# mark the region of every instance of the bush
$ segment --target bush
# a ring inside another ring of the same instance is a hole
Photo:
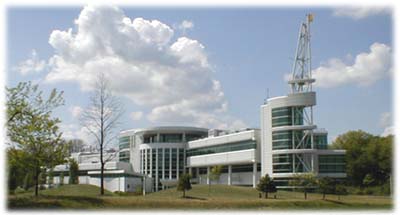
[[[14,191],[15,194],[21,193],[25,193],[26,191],[21,187],[17,187]]]
[[[134,194],[137,195],[142,195],[143,194],[143,190],[141,186],[137,186],[135,189],[135,190]]]
[[[127,192],[119,191],[115,191],[114,194],[116,194],[120,196],[128,196],[128,193]]]

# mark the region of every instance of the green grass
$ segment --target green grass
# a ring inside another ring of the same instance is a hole
[[[222,185],[212,185],[210,194],[208,194],[208,185],[193,185],[193,189],[186,193],[188,198],[182,198],[182,193],[173,188],[155,193],[151,193],[145,196],[119,196],[107,191],[106,196],[99,196],[99,188],[91,185],[64,185],[63,187],[41,191],[38,198],[33,197],[33,193],[28,193],[13,195],[9,197],[8,205],[11,209],[52,208],[83,209],[149,209],[153,210],[162,209],[181,209],[185,210],[218,209],[231,210],[235,209],[254,210],[296,210],[300,209],[309,210],[324,209],[322,210],[335,209],[342,209],[346,210],[357,209],[392,209],[393,203],[391,197],[377,196],[364,196],[356,195],[342,196],[340,202],[335,195],[326,195],[327,200],[322,200],[322,194],[309,194],[307,200],[303,200],[303,194],[296,192],[280,191],[276,194],[278,199],[273,199],[273,194],[267,199],[260,199],[258,192],[254,188]]]

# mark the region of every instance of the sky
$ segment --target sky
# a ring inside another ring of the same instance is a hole
[[[314,110],[314,123],[328,131],[330,140],[350,130],[363,130],[378,136],[393,133],[392,106],[393,67],[392,63],[393,43],[392,38],[393,24],[391,10],[387,8],[295,7],[207,7],[169,8],[113,6],[102,7],[90,5],[82,7],[7,7],[7,86],[14,86],[21,81],[31,81],[39,84],[42,91],[49,92],[54,88],[64,91],[65,105],[55,110],[54,115],[62,120],[61,128],[65,138],[80,138],[90,142],[90,137],[79,122],[79,115],[89,106],[89,100],[98,71],[103,71],[109,81],[109,86],[123,103],[125,111],[118,130],[122,130],[164,125],[180,125],[227,129],[237,129],[245,127],[260,128],[260,107],[266,98],[285,95],[290,91],[284,77],[291,72],[300,24],[308,13],[314,13],[314,21],[311,26],[312,72],[316,81],[314,89],[317,93],[317,104]]]

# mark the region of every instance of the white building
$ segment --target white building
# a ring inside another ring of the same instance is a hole
[[[146,185],[146,191],[157,191],[171,186],[175,186],[180,175],[187,172],[192,174],[192,182],[202,184],[216,183],[232,185],[256,186],[261,175],[269,174],[276,182],[279,188],[290,188],[289,181],[299,174],[312,173],[319,177],[325,177],[342,178],[346,177],[344,160],[345,150],[328,150],[327,131],[317,128],[313,121],[313,108],[316,104],[316,94],[312,89],[313,78],[311,72],[310,35],[309,28],[312,18],[309,14],[307,22],[301,24],[299,35],[299,40],[291,79],[288,81],[292,91],[285,96],[270,98],[261,107],[261,129],[245,129],[233,132],[192,127],[183,127],[175,126],[128,130],[120,132],[118,159],[106,164],[106,189],[113,191],[133,191],[136,187]],[[94,161],[97,155],[85,154],[80,154],[74,158],[78,161],[81,174],[79,183],[85,183],[99,185],[99,164]],[[210,169],[214,166],[222,166],[222,173],[219,180],[211,183],[210,176]],[[58,167],[57,172],[67,171],[67,167]],[[148,179],[142,182],[141,178]]]

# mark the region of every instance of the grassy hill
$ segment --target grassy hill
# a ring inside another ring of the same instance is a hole
[[[186,193],[188,198],[181,198],[182,193],[173,188],[154,193],[147,194],[146,196],[121,196],[108,192],[103,196],[99,196],[99,188],[91,185],[64,185],[63,187],[40,191],[41,196],[37,198],[33,197],[33,193],[28,193],[13,195],[8,198],[8,205],[10,209],[59,208],[84,209],[148,209],[152,210],[163,209],[189,209],[193,210],[210,209],[219,209],[230,210],[234,209],[257,210],[292,210],[304,209],[308,210],[323,209],[390,209],[393,207],[392,199],[388,197],[376,196],[356,196],[352,195],[341,197],[340,202],[335,195],[327,195],[327,200],[322,200],[321,194],[309,194],[307,200],[303,200],[303,194],[297,192],[279,191],[275,200],[271,194],[269,199],[259,198],[259,193],[255,189],[248,187],[244,187],[221,185],[212,185],[210,195],[208,185],[193,185],[193,189]]]

